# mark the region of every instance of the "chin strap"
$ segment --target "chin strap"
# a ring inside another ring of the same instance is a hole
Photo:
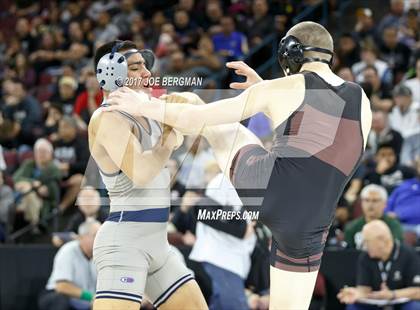
[[[331,56],[330,60],[323,59],[319,58],[315,58],[307,57],[303,58],[303,59],[302,63],[315,62],[320,62],[328,64],[330,66],[331,66],[333,61],[333,57],[334,53],[331,51],[327,49],[317,47],[307,46],[303,46],[303,51],[310,51],[322,53],[326,54],[331,55]]]

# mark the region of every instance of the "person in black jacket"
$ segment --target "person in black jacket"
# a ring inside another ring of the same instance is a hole
[[[58,165],[64,177],[63,185],[65,193],[59,205],[60,210],[65,210],[74,202],[79,191],[89,157],[89,151],[86,137],[78,134],[76,120],[71,117],[65,116],[59,121],[58,139],[54,144],[54,158],[58,161]]]

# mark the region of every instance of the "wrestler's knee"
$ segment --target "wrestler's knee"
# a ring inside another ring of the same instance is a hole
[[[157,308],[160,310],[185,309],[207,310],[208,308],[202,293],[196,281],[192,280],[186,283],[176,290],[174,294],[164,303]]]

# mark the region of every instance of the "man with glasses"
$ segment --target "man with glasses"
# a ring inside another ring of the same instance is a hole
[[[389,216],[384,214],[384,210],[386,206],[387,198],[387,193],[384,187],[375,184],[371,184],[363,188],[361,192],[362,208],[363,214],[361,217],[357,218],[348,224],[345,229],[345,240],[347,243],[348,247],[353,248],[361,249],[363,240],[362,235],[362,228],[368,223],[374,220],[382,220],[388,226],[392,233],[393,237],[399,240],[403,241],[403,235],[402,228],[398,220]]]

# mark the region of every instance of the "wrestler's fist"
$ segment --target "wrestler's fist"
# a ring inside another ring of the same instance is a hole
[[[197,95],[191,92],[174,92],[174,93],[162,95],[160,99],[164,100],[168,103],[185,103],[197,105],[202,105],[206,103]]]

